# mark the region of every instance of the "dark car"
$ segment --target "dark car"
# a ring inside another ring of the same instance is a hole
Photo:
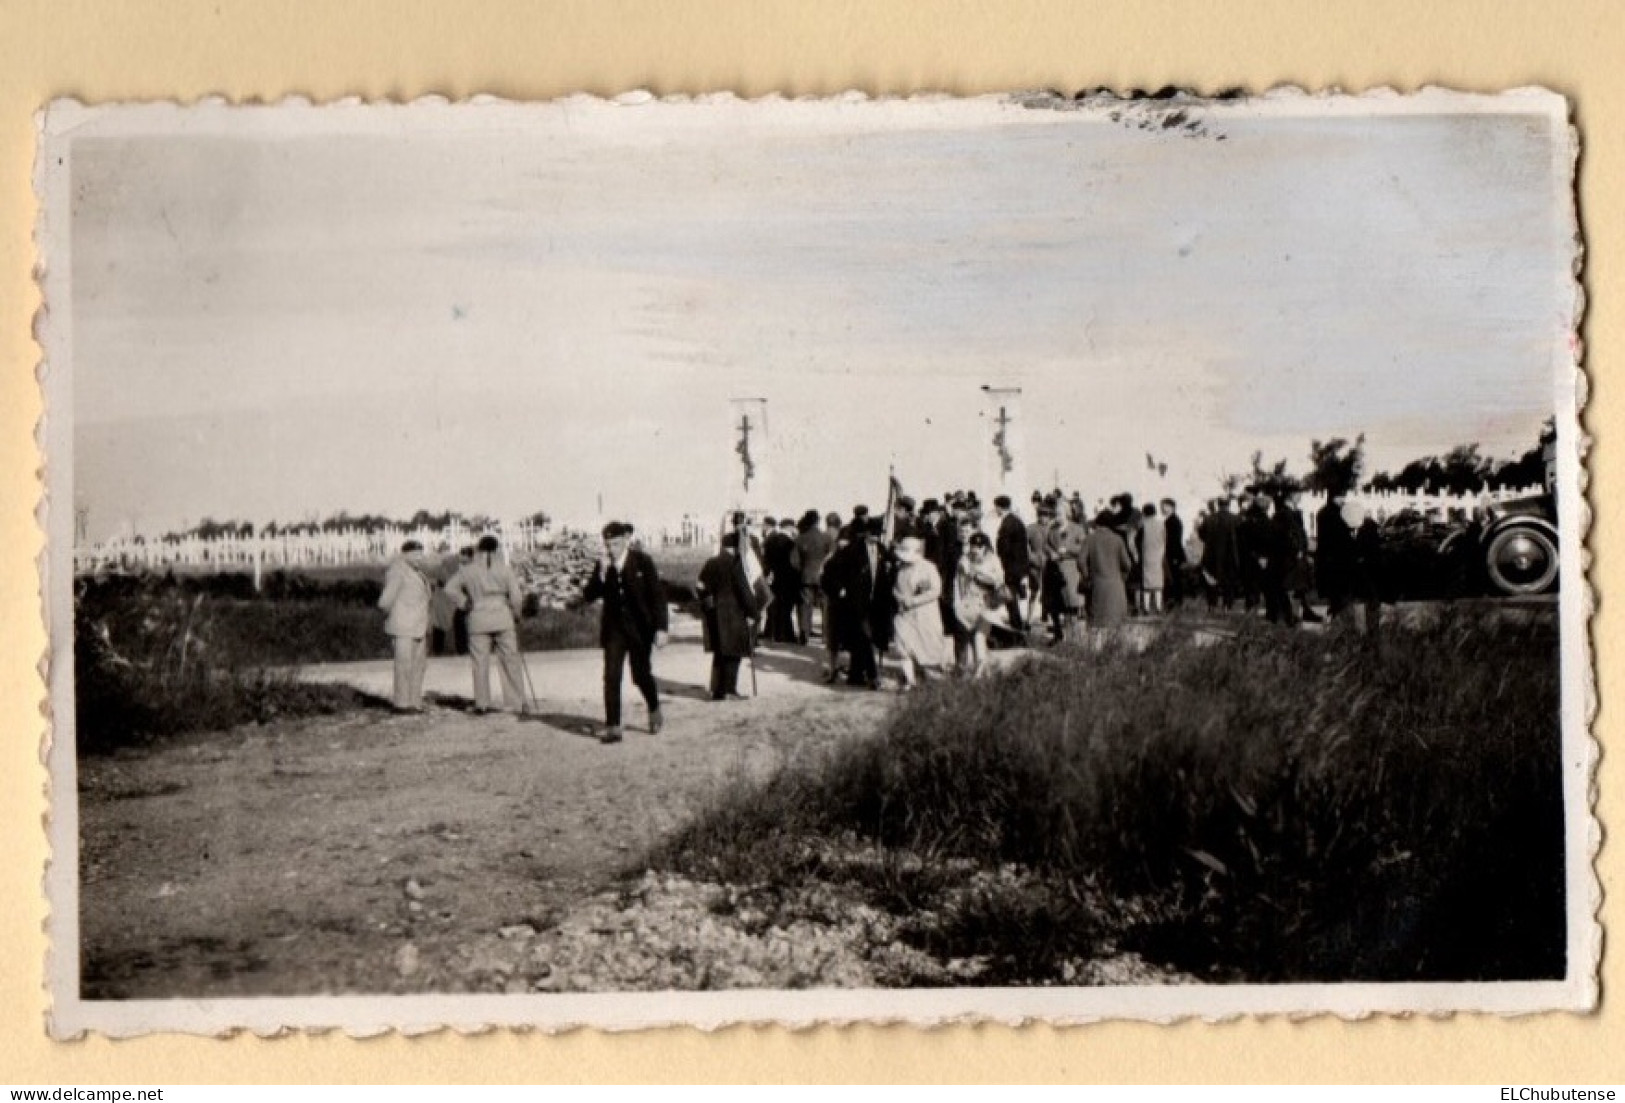
[[[1558,590],[1560,567],[1556,482],[1555,443],[1545,445],[1546,471],[1545,492],[1492,504],[1464,530],[1447,538],[1440,548],[1446,559],[1462,565],[1481,588],[1506,596],[1540,595]]]
[[[1495,504],[1461,536],[1473,550],[1483,581],[1492,592],[1509,596],[1542,594],[1555,591],[1558,586],[1560,560],[1556,500],[1551,494],[1541,494]]]

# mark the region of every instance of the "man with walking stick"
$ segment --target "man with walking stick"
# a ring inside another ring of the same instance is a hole
[[[624,735],[621,720],[621,685],[624,668],[630,660],[633,680],[647,703],[650,734],[658,734],[663,726],[658,689],[652,670],[652,649],[666,645],[669,616],[664,591],[653,560],[644,552],[630,547],[631,525],[613,521],[602,530],[604,549],[583,594],[585,603],[602,599],[600,642],[603,649],[603,675],[606,724],[599,741],[606,744],[619,743]]]

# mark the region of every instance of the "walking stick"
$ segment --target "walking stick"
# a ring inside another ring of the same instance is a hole
[[[754,655],[756,647],[756,634],[753,626],[750,632],[750,648],[747,655],[747,660],[749,664],[751,677],[752,699],[756,697],[758,692],[756,667],[754,661]]]
[[[531,715],[531,708],[533,703],[537,702],[537,697],[523,649],[516,646],[524,678],[527,697],[522,703],[521,715]]]

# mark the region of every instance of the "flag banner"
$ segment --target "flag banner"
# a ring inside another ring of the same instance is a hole
[[[897,537],[895,512],[897,503],[904,495],[904,489],[894,473],[890,473],[889,478],[884,523],[883,537],[887,544],[894,543]]]

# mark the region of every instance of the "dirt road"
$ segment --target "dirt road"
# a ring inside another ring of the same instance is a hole
[[[466,990],[502,982],[471,962],[472,948],[506,933],[542,931],[638,862],[639,854],[703,805],[717,787],[843,737],[871,731],[896,696],[818,685],[818,652],[788,647],[761,656],[759,698],[719,704],[703,699],[705,657],[686,635],[656,660],[666,697],[667,729],[657,737],[645,732],[643,706],[629,685],[627,740],[604,747],[591,735],[601,713],[596,652],[529,657],[542,714],[471,716],[458,704],[403,718],[380,710],[208,734],[159,749],[84,761],[80,774],[82,987],[89,998]],[[311,670],[311,676],[377,688],[389,678],[387,663]],[[466,660],[442,660],[430,680],[467,695]]]

